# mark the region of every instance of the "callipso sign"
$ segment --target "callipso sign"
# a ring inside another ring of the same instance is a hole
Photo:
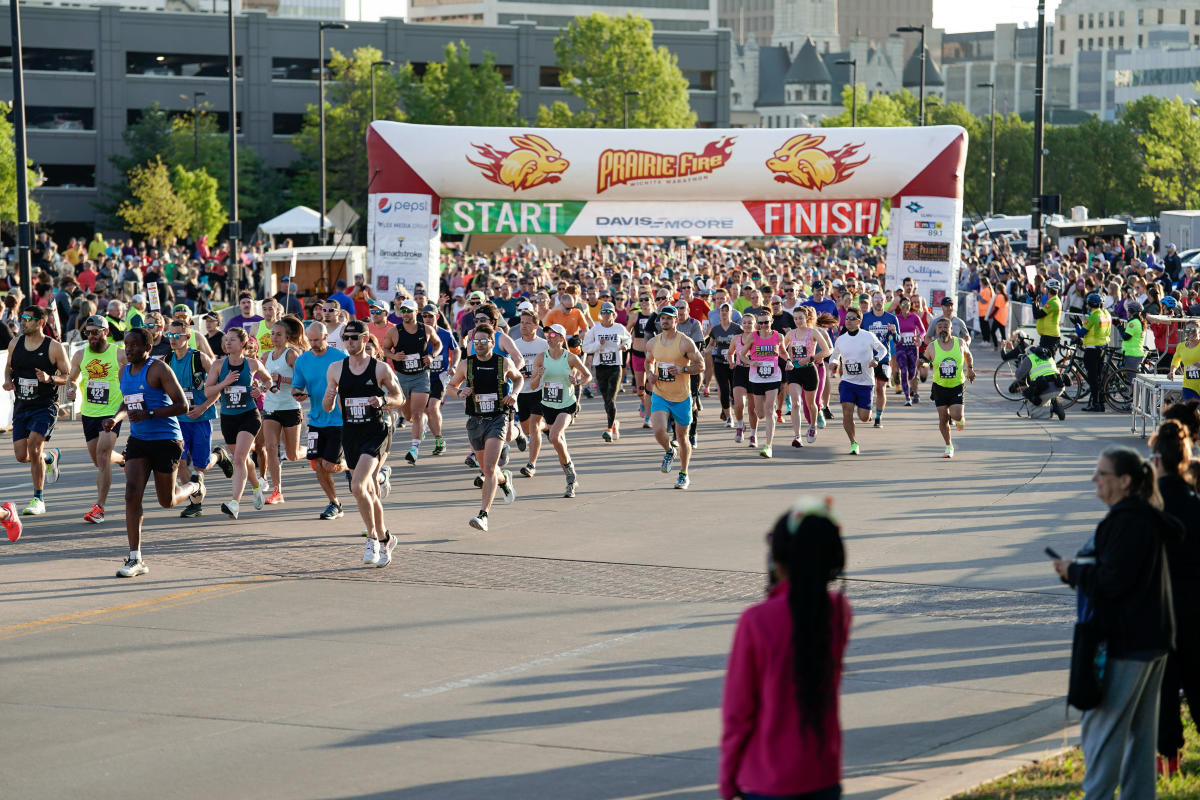
[[[372,233],[372,264],[390,271],[383,285],[437,279],[435,257],[442,234],[729,236],[832,235],[869,236],[879,232],[883,199],[890,201],[888,282],[912,275],[923,286],[949,292],[959,262],[963,170],[966,154],[966,131],[956,126],[898,128],[617,130],[453,127],[373,122],[367,132],[371,201],[382,209],[395,197],[414,207],[415,197],[428,199],[428,218],[405,211],[402,249],[396,245],[397,222],[377,212]],[[408,265],[377,257],[381,250],[413,254]],[[412,236],[424,237],[429,247],[415,247]]]

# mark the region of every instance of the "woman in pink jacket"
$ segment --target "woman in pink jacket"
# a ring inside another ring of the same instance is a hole
[[[845,558],[840,528],[827,503],[804,499],[778,520],[768,537],[771,586],[766,600],[746,610],[738,622],[730,654],[722,704],[723,725],[719,779],[719,794],[727,800],[837,800],[840,796],[842,741],[838,709],[842,663],[851,625],[851,609],[844,593],[829,587],[843,572]]]

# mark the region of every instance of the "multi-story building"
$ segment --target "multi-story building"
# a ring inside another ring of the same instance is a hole
[[[172,13],[166,25],[163,13],[130,12],[111,6],[72,9],[28,7],[22,13],[29,155],[46,177],[36,194],[46,220],[89,227],[97,223],[100,188],[121,180],[110,159],[124,150],[122,135],[127,125],[154,103],[175,114],[192,108],[195,92],[201,92],[220,129],[228,132],[227,22],[223,15]],[[316,103],[319,60],[316,20],[286,19],[253,11],[237,16],[238,127],[241,144],[253,148],[269,166],[284,168],[297,158],[290,139],[300,130],[307,107]],[[360,46],[374,46],[388,59],[420,65],[441,60],[446,43],[465,41],[477,58],[490,51],[507,83],[520,91],[518,112],[523,119],[535,119],[539,106],[562,100],[574,105],[575,99],[559,86],[553,43],[559,31],[524,22],[493,27],[408,24],[397,18],[326,32],[326,46],[347,53]],[[729,127],[730,33],[715,30],[700,32],[655,32],[655,43],[671,50],[690,85],[690,102],[701,127]],[[12,100],[11,49],[0,48],[0,100]]]
[[[1117,0],[1063,0],[1054,13],[1058,39],[1052,55],[1057,63],[1071,62],[1077,53],[1096,50],[1133,50],[1150,46],[1150,36],[1152,31],[1163,26],[1184,26],[1190,43],[1200,46],[1200,5],[1194,0],[1137,0],[1133,2]]]
[[[1150,41],[1150,47],[1115,55],[1113,80],[1114,102],[1118,110],[1127,104],[1148,95],[1170,98],[1179,97],[1185,101],[1200,102],[1200,91],[1196,90],[1200,82],[1200,48],[1189,41],[1189,32],[1178,26],[1157,32]]]
[[[772,37],[775,27],[775,0],[718,0],[718,26],[732,30],[735,44],[745,45],[751,36],[761,45],[768,45],[772,43]]]
[[[939,53],[941,31],[933,27],[933,0],[837,0],[837,17],[842,49],[849,48],[854,40],[863,38],[870,42],[883,43],[895,34],[898,27],[924,24],[926,28],[926,45],[931,52]],[[906,60],[919,47],[920,33],[901,33],[905,46],[903,55]]]
[[[409,0],[408,19],[412,22],[470,24],[492,26],[525,21],[548,27],[566,27],[574,18],[598,11],[614,16],[622,16],[630,12],[647,18],[657,31],[698,31],[717,28],[718,19],[717,0],[592,0],[588,2],[565,2],[561,0]]]
[[[941,58],[947,101],[963,103],[971,113],[982,116],[990,112],[991,89],[978,87],[978,83],[995,83],[996,113],[1032,113],[1036,78],[1037,28],[1002,23],[992,31],[945,34],[942,41]],[[1071,84],[1074,71],[1070,64],[1048,65],[1046,76],[1046,108],[1050,110],[1071,108]],[[1047,54],[1054,46],[1056,31],[1047,26]]]

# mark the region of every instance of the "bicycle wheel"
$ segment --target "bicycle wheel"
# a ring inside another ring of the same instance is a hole
[[[1132,403],[1132,386],[1123,372],[1113,372],[1108,377],[1104,385],[1104,395],[1106,404],[1114,411],[1121,413],[1129,413]]]
[[[1001,361],[997,366],[994,373],[994,386],[1002,398],[1011,401],[1018,401],[1023,398],[1019,391],[1015,393],[1009,391],[1009,387],[1016,381],[1016,360],[1010,361]]]
[[[1089,391],[1086,379],[1082,371],[1076,368],[1071,368],[1061,374],[1065,389],[1060,397],[1060,404],[1065,408],[1069,408],[1081,399],[1086,399]]]

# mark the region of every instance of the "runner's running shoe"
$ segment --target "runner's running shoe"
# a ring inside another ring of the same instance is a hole
[[[228,450],[224,447],[218,446],[211,451],[217,458],[216,464],[221,470],[227,479],[232,478],[233,470],[233,465],[232,458]]]
[[[954,453],[954,449],[953,445],[947,445],[944,450],[943,457],[946,458],[953,458]]]
[[[284,502],[284,497],[278,487],[276,487],[271,494],[265,501],[266,504],[271,505],[280,504]]]
[[[33,498],[21,512],[22,515],[41,515],[45,513],[46,507],[43,499],[39,498]]]
[[[690,478],[686,473],[680,472],[674,487],[677,489],[686,490],[690,485]]]
[[[232,519],[237,519],[240,511],[240,505],[238,501],[231,500],[221,504],[221,511]]]
[[[379,547],[379,557],[376,566],[380,568],[388,566],[392,561],[392,555],[397,543],[397,538],[389,533],[387,540],[381,543]]]
[[[22,532],[22,524],[14,504],[10,502],[3,502],[0,506],[7,511],[7,518],[1,522],[6,532],[10,542],[15,542],[19,540]]]
[[[99,504],[94,504],[89,512],[86,513],[83,518],[85,522],[96,524],[104,523],[104,508]]]
[[[136,577],[142,575],[147,574],[149,570],[142,560],[138,559],[127,558],[122,568],[119,568],[116,573],[116,577],[129,578]]]
[[[378,540],[374,539],[369,539],[365,544],[363,559],[364,564],[373,566],[378,565],[380,558],[380,544]]]
[[[44,458],[46,465],[46,480],[50,483],[57,483],[60,477],[59,462],[61,456],[61,452],[59,448],[52,448],[44,454]]]
[[[481,512],[469,520],[469,525],[474,528],[481,531],[486,532],[488,531],[488,518],[486,512]]]
[[[668,448],[663,457],[660,469],[661,472],[665,474],[669,473],[673,461],[676,455],[675,448]]]
[[[505,504],[510,504],[516,500],[516,492],[511,472],[503,469],[502,474],[506,481],[499,487],[501,490]]]
[[[850,446],[849,454],[856,456],[860,454],[860,448],[858,442],[852,442]]]
[[[326,520],[332,520],[342,517],[344,514],[341,505],[335,502],[331,502],[321,514],[319,519]]]
[[[446,448],[444,439],[440,437],[435,437],[434,446],[432,453],[433,456],[438,456],[444,453]]]

